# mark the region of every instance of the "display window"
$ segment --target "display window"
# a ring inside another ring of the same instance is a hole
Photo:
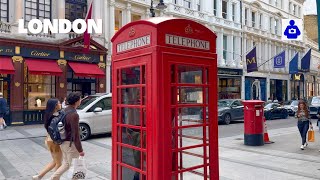
[[[228,78],[220,77],[219,80],[219,85],[218,89],[219,93],[219,99],[241,99],[241,90],[240,92],[241,86],[241,78]]]

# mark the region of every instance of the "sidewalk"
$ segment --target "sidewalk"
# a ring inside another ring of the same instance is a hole
[[[302,180],[320,179],[320,152],[317,150],[320,149],[320,135],[316,129],[316,142],[312,143],[304,150],[300,150],[300,138],[297,127],[269,130],[270,140],[276,143],[256,147],[243,145],[243,135],[219,139],[220,173],[220,180]],[[36,174],[50,159],[43,143],[45,132],[41,125],[35,126],[27,126],[9,127],[5,130],[0,132],[0,180],[6,179],[11,180],[30,180],[32,175]],[[111,137],[97,138],[83,142],[89,169],[88,179],[111,179]]]

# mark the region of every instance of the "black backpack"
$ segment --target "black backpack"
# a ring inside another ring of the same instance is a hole
[[[58,128],[58,123],[61,122],[62,122],[64,129],[65,125],[66,117],[69,113],[76,112],[75,110],[71,110],[67,112],[65,110],[61,110],[59,113],[59,115],[54,117],[51,121],[48,127],[48,133],[55,144],[61,145],[64,141],[66,139],[62,139],[60,135],[60,132]],[[66,131],[65,132],[66,134]]]

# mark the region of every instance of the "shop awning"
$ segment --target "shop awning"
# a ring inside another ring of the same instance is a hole
[[[31,74],[46,75],[51,75],[58,76],[62,75],[62,71],[58,65],[56,61],[52,60],[46,60],[30,59],[26,59],[26,61],[25,61],[27,65],[29,73]]]
[[[103,78],[105,75],[103,71],[99,68],[97,64],[77,63],[79,62],[68,62],[68,63],[74,72],[76,76],[93,77],[99,78]]]
[[[10,57],[0,57],[0,74],[14,74],[15,72],[14,66],[13,66],[12,62],[12,58]]]

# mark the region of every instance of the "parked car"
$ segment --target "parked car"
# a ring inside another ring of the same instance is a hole
[[[80,137],[83,141],[87,139],[92,135],[106,133],[111,132],[112,128],[112,94],[110,93],[108,94],[100,94],[90,95],[82,100],[81,104],[80,105],[77,109],[78,114],[80,119],[79,123],[80,131]]]
[[[309,109],[311,118],[316,118],[316,116],[319,110],[320,106],[320,96],[313,96],[315,97],[311,97],[308,102],[309,102]]]
[[[218,121],[221,122],[222,122],[227,125],[230,124],[231,121],[236,120],[243,119],[244,115],[243,108],[244,107],[241,100],[235,99],[221,99],[223,100],[218,100]]]
[[[290,100],[292,101],[288,101],[284,103],[284,108],[287,109],[288,113],[288,115],[293,116],[295,116],[295,112],[296,113],[298,109],[298,105],[299,101],[297,100]]]
[[[287,109],[281,106],[280,104],[276,103],[271,103],[267,104],[264,108],[264,115],[267,120],[275,119],[278,118],[283,119],[287,119],[288,115],[288,113]]]

